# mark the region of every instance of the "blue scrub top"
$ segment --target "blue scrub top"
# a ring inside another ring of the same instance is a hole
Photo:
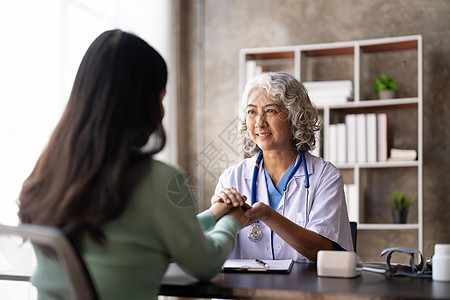
[[[271,178],[264,165],[264,171],[265,175],[269,201],[270,206],[274,209],[277,210],[278,207],[283,195],[286,185],[290,179],[288,177],[295,165],[296,159],[284,174],[276,186],[274,186]]]

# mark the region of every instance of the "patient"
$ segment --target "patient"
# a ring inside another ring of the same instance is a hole
[[[152,47],[135,35],[118,30],[103,32],[89,47],[79,67],[66,109],[29,177],[25,180],[19,198],[19,217],[22,222],[57,227],[65,231],[84,259],[101,299],[150,299],[157,294],[161,279],[171,259],[177,262],[185,271],[202,280],[209,279],[217,273],[235,245],[237,233],[247,221],[241,208],[234,208],[221,202],[196,216],[193,199],[182,172],[176,168],[155,160],[151,157],[165,146],[165,135],[162,125],[164,110],[162,103],[165,93],[167,70],[164,60]],[[37,251],[38,267],[31,281],[37,287],[39,298],[65,298],[68,293],[67,288],[58,272],[58,266],[47,256]]]

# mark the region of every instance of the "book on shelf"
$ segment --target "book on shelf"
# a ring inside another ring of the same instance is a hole
[[[347,161],[351,163],[357,162],[356,157],[356,115],[352,114],[347,114],[345,117],[345,122],[347,130]]]
[[[413,149],[401,149],[394,148],[390,149],[390,156],[388,160],[389,161],[413,161],[417,159],[417,151]]]
[[[366,115],[366,141],[367,145],[366,149],[367,153],[367,162],[376,162],[377,160],[377,117],[375,113],[369,113],[367,114]]]
[[[312,154],[318,157],[322,157],[322,141],[321,132],[320,130],[315,133],[316,141],[316,145],[315,149],[311,151],[311,155]]]
[[[303,82],[304,87],[307,89],[309,97],[314,104],[318,106],[323,106],[337,104],[342,104],[347,102],[353,98],[353,88],[352,81],[348,80],[340,80],[336,81],[319,81]]]
[[[339,163],[343,163],[347,162],[347,138],[346,125],[343,123],[338,123],[337,126],[337,162]]]
[[[353,85],[351,80],[337,80],[333,81],[306,81],[303,83],[308,92],[318,92],[322,94],[330,94],[336,91],[347,94],[351,96],[348,92],[353,90]]]
[[[336,163],[338,158],[338,133],[337,124],[330,124],[329,127],[329,160],[334,163]]]
[[[387,114],[385,113],[378,113],[377,116],[377,157],[378,161],[382,162],[386,162],[387,161],[388,153],[388,127]]]
[[[255,60],[250,60],[246,61],[246,82],[247,82],[254,77],[264,72],[263,67]]]
[[[308,93],[309,96],[311,101],[318,107],[327,106],[347,103],[348,99],[347,97],[340,95],[331,95],[327,96],[321,95],[323,96],[312,95]]]
[[[344,186],[344,190],[346,202],[349,221],[353,221],[359,223],[359,207],[358,190],[356,184],[345,184]]]
[[[347,135],[346,124],[342,123],[336,124],[330,124],[329,129],[329,139],[330,143],[329,152],[329,160],[334,163],[343,163],[347,162]]]
[[[361,163],[362,162],[367,162],[367,141],[366,116],[365,114],[357,114],[356,117],[356,126],[357,132],[356,130],[357,135],[356,139],[357,143],[357,162]]]

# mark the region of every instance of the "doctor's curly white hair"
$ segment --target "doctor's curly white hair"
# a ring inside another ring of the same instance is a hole
[[[246,112],[248,97],[257,89],[264,89],[269,99],[279,104],[287,110],[293,148],[297,152],[314,150],[316,146],[316,140],[315,135],[320,129],[319,113],[312,103],[304,86],[296,79],[287,73],[281,72],[266,72],[255,77],[246,84],[245,89],[240,99],[238,107],[238,114],[240,122],[240,130],[241,134],[244,138],[244,151],[252,155],[257,154],[260,150],[257,144],[250,139],[247,129],[246,120]]]

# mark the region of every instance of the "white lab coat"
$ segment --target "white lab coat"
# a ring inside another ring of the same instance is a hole
[[[343,179],[340,171],[332,164],[305,152],[310,183],[309,200],[309,219],[306,228],[319,234],[337,243],[346,250],[353,251],[353,246],[343,187]],[[251,225],[239,231],[237,244],[229,258],[291,259],[298,262],[309,262],[309,260],[291,247],[274,232],[271,244],[271,229],[262,222],[258,222],[264,237],[258,242],[253,242],[248,239],[248,235]],[[223,188],[233,187],[242,195],[247,196],[247,203],[251,205],[251,189],[253,172],[257,155],[244,160],[240,163],[227,168],[220,177],[216,188],[216,192]],[[288,184],[286,195],[285,217],[305,228],[306,190],[304,186],[304,169],[302,163]],[[257,200],[269,205],[268,195],[264,169],[260,166],[257,181]],[[283,198],[279,204],[277,212],[283,214]],[[272,257],[272,244],[274,253],[275,257]]]

